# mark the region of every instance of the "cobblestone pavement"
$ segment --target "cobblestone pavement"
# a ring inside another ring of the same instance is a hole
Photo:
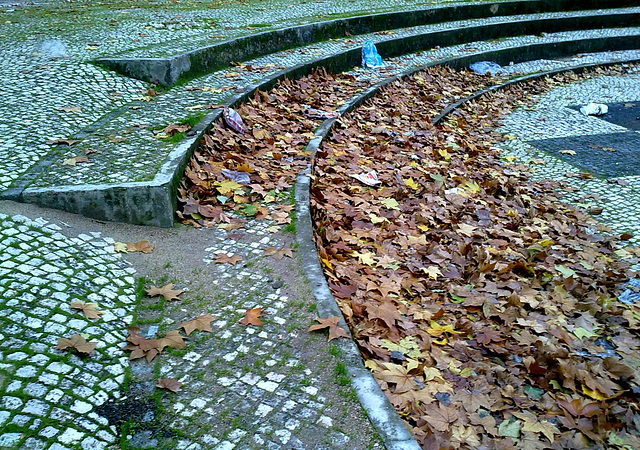
[[[586,116],[574,108],[594,102],[606,104],[621,103],[631,108],[634,102],[640,102],[640,70],[635,66],[625,76],[598,75],[582,82],[558,87],[536,99],[536,105],[531,108],[521,108],[506,118],[501,131],[515,138],[505,143],[504,149],[524,163],[534,161],[535,177],[565,181],[569,187],[565,197],[588,210],[602,210],[597,217],[618,233],[629,233],[634,236],[629,241],[636,245],[640,242],[640,208],[638,184],[640,172],[635,166],[635,155],[628,161],[628,146],[637,151],[638,132],[609,122],[610,113],[602,117]],[[581,172],[588,172],[597,176],[584,179],[576,175]]]
[[[0,448],[50,449],[151,448],[201,449],[261,448],[382,448],[340,371],[338,349],[325,343],[323,336],[305,332],[315,315],[313,301],[295,260],[272,261],[261,256],[265,248],[291,245],[292,237],[266,223],[248,223],[241,230],[154,230],[103,224],[58,213],[4,202],[0,207]],[[293,25],[351,14],[420,6],[424,3],[371,1],[286,3],[274,0],[223,8],[211,3],[179,4],[166,8],[150,3],[88,5],[84,2],[37,2],[22,9],[21,2],[0,2],[0,78],[3,96],[0,105],[0,191],[39,164],[53,164],[36,182],[37,186],[148,180],[175,144],[157,139],[151,130],[202,115],[205,105],[222,101],[233,89],[287,66],[391,36],[383,33],[351,37],[266,56],[244,63],[260,70],[241,71],[232,68],[202,77],[153,97],[146,96],[149,85],[104,70],[87,62],[102,56],[164,56],[210,43],[279,26]],[[537,174],[562,178],[576,169],[565,160],[536,149],[534,141],[580,135],[597,136],[628,131],[598,118],[584,117],[567,107],[591,101],[610,103],[638,101],[637,76],[595,78],[579,85],[558,88],[541,99],[537,110],[520,110],[506,120],[505,131],[518,136],[506,149],[519,158],[545,160]],[[568,178],[575,190],[567,196],[583,205],[604,207],[600,217],[618,231],[634,232],[638,225],[636,175],[605,180]],[[213,314],[212,333],[195,332],[189,336],[187,349],[166,351],[151,363],[129,361],[122,349],[130,322],[137,323],[146,336],[162,335],[198,315]],[[411,67],[456,55],[517,45],[588,37],[594,33],[577,32],[472,43],[387,60],[387,66],[375,73],[354,69],[353,74],[375,81]],[[505,71],[526,73],[589,62],[640,57],[637,51],[575,56],[564,61],[546,60],[508,66]],[[182,303],[140,298],[141,286],[171,282],[186,290]],[[54,349],[59,338],[79,333],[98,346],[88,358]],[[158,248],[150,255],[115,254],[114,241],[131,242],[148,238]],[[393,31],[394,37],[473,24],[496,23],[499,18]],[[91,321],[68,307],[73,301],[95,302],[106,313]],[[244,327],[238,323],[247,308],[264,307],[264,326]],[[158,377],[179,379],[184,385],[178,394],[155,389]],[[83,136],[83,141],[71,147],[52,147],[47,140]],[[90,163],[69,167],[60,163],[87,150]],[[243,258],[236,266],[215,264],[218,253]],[[636,35],[639,29],[599,30],[599,35]]]

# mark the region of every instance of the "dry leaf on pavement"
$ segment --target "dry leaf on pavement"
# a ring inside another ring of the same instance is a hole
[[[57,346],[55,348],[58,350],[74,350],[82,355],[88,355],[92,353],[97,345],[97,342],[87,342],[86,339],[79,334],[75,334],[69,338],[59,338]]]
[[[244,319],[241,319],[240,323],[245,326],[249,325],[260,326],[264,324],[260,318],[262,315],[262,308],[258,307],[260,308],[247,309],[245,315]]]
[[[233,265],[235,265],[239,262],[243,259],[236,255],[230,256],[224,253],[217,253],[214,262],[220,264],[227,263]]]
[[[174,284],[170,283],[160,288],[158,288],[152,285],[149,289],[146,290],[147,295],[151,297],[163,296],[166,301],[177,300],[181,300],[178,296],[182,294],[185,290],[174,289]]]
[[[216,319],[209,314],[201,315],[190,321],[184,322],[181,323],[181,328],[183,328],[186,334],[189,335],[195,330],[209,332],[213,332],[210,326],[210,322],[214,321]]]
[[[340,317],[336,316],[333,316],[323,319],[320,318],[314,319],[320,323],[312,326],[307,331],[313,331],[328,328],[329,332],[328,341],[341,337],[349,338],[349,333],[345,330],[339,327],[338,325],[341,319]]]
[[[80,301],[74,301],[69,305],[70,309],[81,310],[87,319],[96,319],[100,317],[100,315],[105,314],[105,312],[98,309],[98,305],[91,302],[87,303]]]
[[[182,383],[172,378],[165,378],[163,379],[158,379],[156,386],[157,387],[163,389],[169,390],[173,392],[177,392],[181,389]]]

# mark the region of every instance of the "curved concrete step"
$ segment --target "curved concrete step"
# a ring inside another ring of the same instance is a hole
[[[99,183],[87,182],[74,174],[73,185],[64,184],[68,176],[65,168],[45,160],[42,167],[47,168],[29,186],[21,186],[17,183],[18,188],[3,193],[0,197],[45,205],[99,219],[171,227],[176,206],[176,190],[188,159],[196,147],[200,136],[209,128],[212,121],[218,118],[220,111],[216,110],[203,118],[192,131],[194,135],[185,139],[166,154],[160,155],[163,161],[145,161],[149,165],[159,164],[149,181],[110,182],[109,175]],[[604,37],[585,39],[585,33],[568,33],[558,36],[552,35],[541,38],[514,38],[514,46],[509,46],[509,40],[489,45],[502,47],[495,50],[469,52],[468,55],[442,59],[438,62],[455,67],[463,67],[475,61],[489,59],[504,63],[524,61],[550,55],[559,57],[582,53],[596,48],[601,50],[640,48],[640,29],[625,29],[621,30],[603,30]],[[257,89],[266,90],[285,77],[294,78],[304,75],[319,67],[324,67],[331,71],[341,72],[354,66],[354,61],[359,59],[359,47],[336,55],[314,60],[275,72],[263,79],[248,85],[244,91],[228,98],[225,104],[232,106],[247,100]],[[119,162],[124,163],[138,155],[140,149],[132,145],[128,151],[130,156],[124,155]],[[69,152],[68,147],[62,147],[60,152]],[[85,145],[92,145],[92,140],[88,138]],[[126,122],[121,116],[115,121]],[[88,168],[89,176],[96,175]],[[537,40],[545,41],[538,44],[532,43]],[[104,163],[109,164],[110,159],[106,158]]]
[[[268,54],[345,36],[366,34],[382,31],[455,21],[504,16],[504,17],[527,14],[621,8],[639,6],[640,2],[632,0],[585,0],[578,2],[567,0],[522,0],[490,3],[465,4],[391,13],[368,15],[322,22],[270,31],[217,43],[166,58],[99,58],[96,63],[130,77],[169,86],[225,67],[234,62],[244,61]],[[539,22],[540,31],[550,32],[583,29],[594,26],[583,20],[578,23],[569,20],[550,23]],[[433,45],[453,45],[454,34]],[[503,34],[497,37],[517,36],[521,30],[509,26],[512,34]],[[598,25],[596,20],[595,26],[601,27],[620,26],[629,26],[622,22],[616,25],[608,22]],[[467,32],[465,39],[478,40]],[[603,16],[595,15],[592,20]]]

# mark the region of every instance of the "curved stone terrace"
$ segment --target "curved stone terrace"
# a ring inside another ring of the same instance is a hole
[[[262,256],[265,249],[294,245],[293,235],[273,230],[273,224],[254,221],[241,230],[172,228],[168,230],[107,223],[102,218],[170,226],[175,208],[175,184],[156,198],[152,180],[161,174],[173,184],[186,160],[165,168],[167,158],[181,161],[215,113],[207,115],[209,105],[238,101],[266,78],[337,53],[349,54],[339,67],[371,85],[412,68],[465,55],[459,65],[499,55],[508,73],[530,73],[580,65],[638,60],[636,5],[624,1],[612,14],[630,19],[622,28],[612,24],[590,28],[541,31],[499,39],[466,41],[386,55],[384,41],[470,27],[501,27],[501,16],[344,36],[249,59],[166,90],[101,68],[90,61],[120,54],[129,57],[166,57],[206,46],[213,39],[222,41],[271,29],[357,15],[434,6],[429,3],[349,2],[303,2],[294,5],[274,1],[231,4],[205,2],[166,4],[51,2],[0,4],[3,94],[0,121],[5,137],[0,145],[2,197],[89,213],[99,221],[10,201],[1,202],[0,320],[3,325],[0,367],[0,448],[34,448],[416,448],[416,444],[399,428],[384,428],[388,406],[376,409],[377,396],[362,395],[376,386],[351,386],[339,376],[359,364],[352,350],[305,331],[316,316],[332,315],[331,297],[324,304],[316,283],[324,283],[321,275],[306,282],[298,259],[273,260]],[[551,158],[545,146],[555,139],[584,139],[603,147],[602,136],[636,133],[629,126],[581,116],[571,107],[591,100],[612,104],[640,101],[636,71],[628,74],[562,87],[543,98],[536,110],[520,110],[506,119],[503,133],[516,135],[506,150],[522,160],[549,159],[537,174],[562,178],[577,163],[569,158]],[[637,233],[635,172],[608,174],[595,184],[574,177],[572,198],[584,207],[602,208],[601,220],[618,232]],[[150,363],[132,362],[123,351],[129,324],[136,324],[147,339],[205,313],[213,315],[213,334],[194,332],[185,348],[166,351]],[[356,67],[361,45],[368,38],[378,43],[386,65],[373,73]],[[98,345],[88,357],[55,349],[61,339],[77,333]],[[180,122],[196,123],[195,134],[180,142],[159,140],[153,132]],[[183,291],[181,303],[146,298],[144,288],[168,283]],[[156,246],[152,254],[117,253],[115,243],[147,240]],[[587,10],[508,18],[512,21],[609,15]],[[266,318],[261,328],[238,324],[246,309],[262,307]],[[90,320],[68,305],[75,301],[96,303],[104,315]],[[184,386],[175,393],[154,388],[158,378],[177,378]],[[519,61],[513,49],[537,47],[539,52]],[[242,264],[216,264],[219,254],[241,257]],[[57,139],[80,140],[70,146],[46,144]],[[89,162],[67,162],[85,155]]]

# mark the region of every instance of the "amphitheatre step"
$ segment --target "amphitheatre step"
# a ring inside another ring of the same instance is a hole
[[[326,40],[392,30],[457,21],[529,14],[632,7],[638,5],[638,1],[624,0],[593,0],[577,2],[566,0],[522,0],[490,3],[461,4],[424,9],[360,16],[274,30],[207,45],[210,39],[203,40],[201,48],[165,57],[149,57],[154,49],[148,49],[142,55],[138,49],[135,56],[126,54],[119,57],[97,59],[96,63],[131,77],[168,86],[183,80],[191,79],[224,67],[233,62],[243,61],[287,49],[306,46]],[[538,23],[542,30],[547,32],[585,29],[594,26],[583,20],[571,23],[567,20],[549,24]],[[515,23],[507,27],[512,31],[502,30],[500,37],[519,35],[521,31]],[[468,40],[488,39],[488,35],[481,36],[465,32]],[[596,26],[627,26],[624,21],[618,24],[604,24]],[[162,53],[168,51],[163,48]]]
[[[0,196],[79,213],[99,219],[171,227],[176,206],[175,191],[185,165],[201,134],[219,114],[219,110],[207,114],[192,130],[195,135],[186,137],[178,144],[157,140],[148,128],[161,128],[183,117],[195,120],[205,112],[207,104],[218,103],[228,94],[229,72],[219,72],[198,79],[160,95],[154,100],[124,107],[113,118],[73,147],[60,146],[40,165],[47,170],[31,171],[35,179],[29,180],[29,173]],[[556,33],[543,36],[522,36],[496,41],[484,41],[443,48],[395,59],[393,67],[386,67],[378,72],[361,72],[359,76],[372,76],[372,85],[381,77],[392,76],[412,66],[441,63],[460,68],[478,60],[489,59],[505,64],[549,57],[564,57],[591,51],[609,51],[613,49],[640,49],[640,29],[627,28]],[[350,43],[353,49],[319,60],[309,59],[295,66],[296,55],[281,57],[273,55],[247,62],[252,67],[263,67],[278,57],[286,66],[267,67],[271,73],[266,76],[260,73],[236,85],[247,87],[243,92],[226,99],[229,105],[246,100],[256,88],[267,89],[278,79],[285,76],[294,77],[307,73],[315,67],[324,66],[335,71],[343,71],[354,66],[359,58],[359,43]],[[96,149],[102,152],[89,155],[90,163],[70,168],[60,163],[83,152]],[[378,42],[380,54],[384,55],[388,40]],[[205,97],[203,89],[209,89]]]

